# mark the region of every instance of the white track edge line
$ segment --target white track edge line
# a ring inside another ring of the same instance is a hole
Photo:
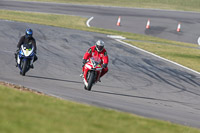
[[[92,19],[94,19],[94,17],[90,17],[87,21],[86,23],[89,28],[90,26],[90,24],[89,24]]]
[[[121,43],[129,46],[141,51],[149,54],[161,59],[176,65],[188,70],[200,75],[200,72],[198,72],[194,70],[184,66],[172,61],[165,58],[161,57],[157,55],[147,51],[137,47],[130,44],[117,39],[114,39],[117,41]]]
[[[199,46],[200,46],[200,36],[197,41]]]

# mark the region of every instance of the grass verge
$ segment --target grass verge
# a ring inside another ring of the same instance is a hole
[[[127,42],[137,47],[145,50],[160,56],[175,62],[183,65],[199,72],[200,72],[200,68],[198,67],[200,64],[200,49],[195,49],[184,47],[180,47],[177,45],[165,45],[153,43],[144,42],[126,41]]]
[[[186,43],[167,40],[154,37],[124,32],[117,31],[98,28],[91,27],[91,28],[86,27],[86,23],[87,19],[75,16],[59,15],[54,14],[36,13],[24,12],[16,11],[0,10],[0,19],[12,20],[17,21],[33,23],[46,25],[55,26],[80,30],[83,30],[93,32],[97,32],[106,34],[119,35],[123,36],[129,39],[144,41],[142,42],[131,41],[130,43],[136,46],[151,52],[159,55],[165,58],[169,59],[178,63],[185,66],[200,72],[200,68],[197,66],[200,66],[200,60],[199,62],[200,55],[199,50],[197,45]],[[197,49],[188,48],[190,47],[194,47]]]
[[[98,133],[103,132],[125,132],[156,133],[186,133],[190,132],[195,133],[200,133],[200,130],[193,128],[183,126],[157,120],[149,119],[144,118],[133,115],[126,113],[117,112],[112,110],[107,110],[80,104],[61,100],[51,97],[41,95],[37,95],[29,92],[20,92],[9,88],[4,86],[0,86],[0,132],[3,133],[18,132],[22,133],[33,132],[52,133],[59,132],[72,132],[74,133],[79,132],[86,133],[94,132]],[[86,18],[74,17],[75,16],[58,15],[35,13],[22,12],[12,11],[0,10],[0,19],[12,20],[17,21],[41,24],[49,25],[88,31],[97,32],[108,34],[112,34],[121,35],[126,37],[130,39],[141,40],[152,42],[173,44],[179,46],[194,46],[191,44],[181,43],[152,37],[116,31],[102,29],[96,28],[87,28],[85,25]],[[151,43],[144,43],[144,45],[148,45],[152,49]],[[174,48],[171,48],[171,51],[168,51],[169,54],[173,53]],[[193,56],[198,58],[198,54],[194,53]],[[142,45],[142,43],[137,42],[137,45]],[[163,50],[167,49],[164,47],[160,49]],[[181,62],[184,64],[184,60],[183,58]],[[160,47],[162,47],[158,44],[154,44]],[[198,64],[195,66],[199,66]]]
[[[48,96],[35,94],[28,91],[20,91],[4,86],[0,85],[0,124],[0,133],[10,133],[14,132],[25,133],[68,133],[66,132],[73,133],[109,133],[135,132],[142,133],[181,133],[200,133],[200,130],[193,128],[170,123],[171,122],[167,122],[139,117],[131,114],[125,113],[109,110],[99,108],[66,101]]]
[[[66,3],[67,3],[91,5],[99,5],[112,6],[129,7],[149,8],[164,9],[177,10],[192,11],[196,11],[200,12],[200,7],[199,9],[200,3],[200,1],[198,0],[113,0],[115,1],[107,0],[75,0],[77,1],[71,0],[26,0],[27,1],[31,1],[48,2]],[[25,0],[21,0],[24,1],[26,1]]]

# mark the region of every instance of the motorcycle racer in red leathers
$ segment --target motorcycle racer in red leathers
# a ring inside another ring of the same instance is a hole
[[[94,46],[90,47],[84,55],[83,58],[83,62],[82,71],[84,74],[84,66],[87,61],[90,57],[97,56],[101,59],[101,63],[103,66],[103,67],[100,77],[101,77],[107,73],[108,72],[108,68],[107,66],[109,61],[107,53],[105,48],[104,47],[104,42],[102,40],[98,40]],[[99,78],[99,82],[101,82],[100,80]],[[81,75],[82,77],[82,74]]]

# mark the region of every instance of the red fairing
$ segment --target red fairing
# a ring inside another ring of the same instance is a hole
[[[86,67],[84,67],[84,74],[83,72],[85,80],[88,80],[86,79],[88,71],[91,70],[90,68]],[[89,62],[85,64],[89,65],[92,69],[92,65],[91,62]],[[100,71],[97,71],[97,76],[98,74],[101,78],[102,72],[100,74]],[[102,66],[98,66],[95,68],[101,68],[103,66],[101,65]],[[96,80],[99,78],[98,75]]]
[[[92,56],[94,57],[89,58],[88,62],[85,64],[83,68],[84,68],[83,75],[84,88],[89,91],[90,91],[93,85],[99,81],[100,81],[100,78],[102,74],[104,68],[103,67],[101,63],[101,59],[97,56]]]
[[[96,46],[93,46],[89,48],[83,57],[83,59],[87,60],[87,61],[82,68],[83,73],[83,77],[84,87],[85,89],[90,91],[92,86],[99,81],[100,82],[101,82],[100,78],[108,72],[108,66],[107,68],[108,62],[108,56],[106,50],[104,49],[100,52],[99,53],[96,49]]]
[[[109,61],[107,53],[105,49],[105,48],[100,52],[97,51],[95,47],[95,45],[91,47],[90,47],[87,51],[83,57],[83,59],[87,59],[86,60],[93,56],[97,56],[100,57],[100,58],[102,62],[100,63],[104,64],[108,64]]]

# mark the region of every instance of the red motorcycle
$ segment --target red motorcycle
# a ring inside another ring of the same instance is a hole
[[[93,85],[98,82],[103,68],[103,67],[101,63],[101,59],[97,56],[98,57],[94,56],[96,57],[91,57],[87,63],[85,64],[84,69],[83,76],[84,88],[89,91],[90,91]]]

